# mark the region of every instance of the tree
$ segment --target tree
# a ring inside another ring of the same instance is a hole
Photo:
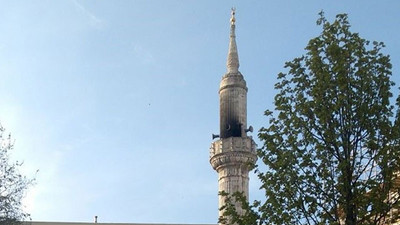
[[[23,164],[18,162],[10,162],[9,156],[9,152],[13,149],[13,142],[10,134],[8,137],[4,137],[4,129],[0,124],[0,224],[5,224],[9,225],[18,224],[29,216],[29,214],[25,213],[22,208],[23,206],[21,201],[28,186],[32,184],[33,180],[27,178],[19,173],[18,168]]]
[[[380,42],[369,42],[350,30],[347,14],[339,14],[332,23],[327,21],[322,11],[316,25],[323,27],[320,35],[310,40],[306,48],[306,54],[285,64],[288,73],[280,73],[275,88],[279,91],[275,98],[275,111],[266,110],[265,115],[269,117],[269,126],[260,130],[259,137],[264,143],[257,155],[266,166],[266,170],[257,167],[256,171],[262,183],[261,189],[265,191],[266,199],[244,207],[247,211],[243,216],[226,209],[233,209],[233,204],[228,204],[224,207],[230,219],[237,224],[344,224],[348,225],[363,224],[386,224],[399,218],[398,211],[400,204],[400,120],[400,96],[395,104],[391,104],[392,94],[390,90],[394,83],[390,80],[392,67],[389,56],[381,53],[384,44]]]

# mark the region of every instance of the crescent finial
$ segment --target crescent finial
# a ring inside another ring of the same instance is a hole
[[[231,9],[231,20],[230,20],[232,25],[236,24],[235,23],[235,13],[236,9],[237,8],[233,7]]]

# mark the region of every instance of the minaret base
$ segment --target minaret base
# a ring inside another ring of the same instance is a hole
[[[231,137],[229,138],[223,138],[212,143],[210,150],[210,162],[212,166],[218,173],[219,193],[224,192],[230,195],[240,191],[248,200],[249,190],[248,191],[249,183],[249,170],[251,170],[257,159],[256,152],[256,145],[254,141],[251,137]],[[219,196],[219,208],[225,205],[225,197],[220,195]],[[242,214],[242,209],[238,203],[236,209],[238,213]],[[223,213],[220,209],[219,216],[221,217]]]

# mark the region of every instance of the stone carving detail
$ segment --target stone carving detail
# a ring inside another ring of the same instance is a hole
[[[257,158],[256,155],[256,145],[251,137],[229,137],[231,138],[221,139],[216,141],[211,144],[210,151],[210,162],[213,168],[217,171],[219,170],[219,167],[223,167],[231,165],[239,165],[244,166],[255,163]]]

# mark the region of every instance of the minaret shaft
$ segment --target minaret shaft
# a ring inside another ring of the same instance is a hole
[[[230,40],[227,61],[227,72],[222,78],[219,91],[220,101],[220,139],[211,143],[210,154],[210,162],[212,166],[218,173],[218,177],[219,193],[223,192],[231,195],[237,192],[241,193],[248,198],[249,194],[249,172],[251,165],[255,163],[257,159],[255,150],[256,145],[251,136],[247,136],[246,132],[247,126],[247,86],[242,74],[238,71],[239,65],[239,58],[236,44],[235,27],[235,11],[232,10]],[[220,195],[219,198],[219,208],[225,205],[225,197]],[[236,209],[238,213],[243,213],[240,204],[236,203]],[[219,216],[223,216],[223,211],[219,211]]]
[[[220,98],[220,138],[237,137],[242,137],[246,136],[245,130],[247,127],[247,87],[242,75],[238,73],[234,75],[227,73],[223,78],[221,82],[219,94]]]

